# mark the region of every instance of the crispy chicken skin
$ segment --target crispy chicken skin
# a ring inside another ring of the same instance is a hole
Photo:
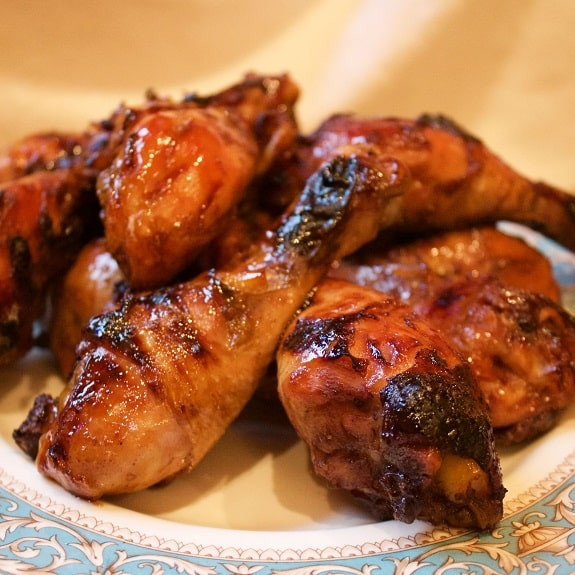
[[[40,171],[0,184],[0,364],[8,364],[26,353],[34,343],[34,323],[43,316],[47,292],[50,282],[63,273],[71,263],[81,246],[97,227],[96,201],[89,180],[82,175],[67,169],[59,169],[52,171]]]
[[[210,98],[185,100],[180,106],[156,105],[142,113],[125,117],[130,120],[121,124],[121,142],[115,145],[116,154],[110,164],[102,170],[98,179],[98,194],[102,208],[107,245],[133,289],[149,289],[169,283],[193,261],[204,247],[224,229],[231,213],[248,191],[250,183],[264,170],[282,148],[290,144],[297,132],[293,111],[299,90],[288,77],[248,77],[243,82],[219,95]],[[110,136],[114,143],[119,137]]]
[[[336,158],[311,177],[300,198],[269,237],[269,244],[258,246],[248,260],[229,269],[207,271],[191,281],[125,299],[120,309],[92,318],[79,345],[77,362],[68,386],[60,399],[57,417],[41,437],[36,461],[39,470],[79,496],[93,499],[109,494],[133,491],[148,487],[196,465],[247,403],[270,362],[283,329],[325,272],[332,259],[354,250],[373,237],[386,212],[401,193],[403,179],[396,162],[380,162],[373,166],[370,155]]]
[[[505,286],[525,289],[542,294],[555,301],[560,302],[560,288],[554,276],[550,262],[542,253],[529,245],[521,238],[512,236],[493,227],[475,227],[467,229],[440,233],[391,247],[371,244],[351,255],[346,261],[334,262],[330,271],[331,276],[371,287],[407,302],[417,310],[421,303],[425,311],[426,302],[444,288],[460,281],[490,276],[498,278]]]
[[[38,446],[40,438],[54,421],[58,412],[57,399],[49,394],[43,393],[36,397],[25,421],[13,433],[13,439],[19,448],[35,460],[38,452]]]
[[[331,276],[349,280],[399,298],[431,323],[467,360],[488,403],[496,438],[502,444],[518,443],[535,437],[551,428],[560,414],[575,398],[575,325],[571,316],[559,304],[559,291],[547,259],[522,241],[494,229],[485,228],[437,235],[379,253],[369,252],[354,255],[332,267]]]
[[[298,433],[310,448],[314,469],[332,485],[349,491],[366,502],[370,510],[381,519],[395,518],[407,522],[420,519],[457,526],[484,529],[494,526],[501,519],[504,490],[486,405],[467,364],[426,322],[397,300],[370,289],[339,280],[327,280],[321,283],[311,302],[289,326],[277,352],[279,394],[287,414]]]
[[[278,189],[277,196],[288,195],[290,189],[297,190],[302,179],[341,147],[350,143],[363,143],[376,145],[383,153],[403,163],[411,174],[412,184],[403,196],[402,217],[385,231],[388,236],[416,236],[426,233],[490,224],[503,220],[509,220],[527,225],[558,241],[570,249],[575,249],[575,200],[573,195],[543,183],[531,181],[516,172],[495,155],[477,138],[471,135],[446,117],[425,115],[415,120],[396,118],[364,118],[353,115],[335,115],[323,122],[315,132],[300,140],[296,149],[280,157],[273,179]]]
[[[426,317],[468,360],[487,402],[497,439],[501,444],[513,444],[532,439],[549,430],[555,423],[558,417],[575,400],[575,319],[555,302],[540,294],[506,286],[494,278],[483,278],[479,280],[456,283],[441,291],[429,302]]]
[[[7,181],[16,179],[38,171],[50,171],[62,168],[67,168],[80,161],[81,156],[88,141],[88,134],[82,134],[51,132],[45,132],[31,135],[23,138],[0,152],[0,181]]]

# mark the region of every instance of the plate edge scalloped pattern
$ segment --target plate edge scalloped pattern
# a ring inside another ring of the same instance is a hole
[[[50,515],[61,522],[76,525],[116,540],[157,550],[189,556],[228,559],[259,560],[275,561],[296,560],[347,559],[393,552],[405,549],[422,547],[460,537],[471,532],[449,528],[435,527],[427,531],[410,536],[338,547],[297,549],[293,548],[265,548],[260,549],[211,545],[202,545],[197,543],[162,539],[157,536],[144,533],[100,519],[58,502],[38,492],[17,479],[0,467],[0,485],[14,497]],[[529,509],[570,479],[575,483],[575,451],[570,454],[543,479],[505,503],[504,520]]]

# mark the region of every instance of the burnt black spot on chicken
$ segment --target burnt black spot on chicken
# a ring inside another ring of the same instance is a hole
[[[89,322],[85,332],[87,339],[104,342],[139,364],[144,366],[149,364],[152,359],[142,344],[140,331],[153,331],[165,338],[170,338],[174,346],[190,354],[201,356],[205,351],[198,338],[197,330],[191,318],[185,315],[176,291],[166,288],[136,297],[126,296],[120,308],[95,317]],[[137,321],[131,321],[141,313],[148,318],[145,325],[139,325]]]
[[[48,456],[52,461],[57,463],[61,465],[65,463],[68,458],[68,450],[64,442],[60,441],[54,441],[50,446],[48,450]]]
[[[441,291],[433,302],[433,304],[439,308],[448,308],[458,301],[462,296],[458,291],[456,286],[449,286],[449,287]]]
[[[31,267],[32,269],[32,258],[28,241],[24,237],[18,236],[9,237],[8,245],[10,257],[11,271],[13,279],[21,295],[21,299],[25,299],[31,297],[34,292],[34,288]]]
[[[295,327],[285,338],[282,344],[284,350],[299,354],[311,351],[328,360],[338,360],[345,357],[349,358],[355,371],[364,373],[368,364],[368,360],[354,356],[350,351],[350,347],[353,343],[355,330],[354,325],[362,319],[377,319],[374,315],[365,310],[354,313],[343,315],[328,319],[298,318]],[[370,348],[375,359],[383,359],[379,350],[373,344]]]
[[[316,254],[321,246],[326,235],[335,228],[344,216],[352,193],[357,183],[365,178],[364,169],[355,158],[336,157],[308,179],[300,200],[294,210],[285,220],[277,231],[278,245],[278,252],[288,249],[305,257],[311,258]]]
[[[100,341],[108,345],[118,349],[128,356],[141,362],[144,362],[146,358],[141,352],[136,337],[136,332],[135,327],[126,320],[126,315],[123,311],[129,303],[124,303],[122,308],[103,314],[95,316],[89,321],[84,331],[87,340],[91,340]]]
[[[481,143],[480,139],[470,133],[450,118],[441,114],[421,114],[416,120],[416,124],[419,125],[442,130],[471,143]]]
[[[404,372],[390,378],[380,394],[384,416],[382,427],[382,435],[389,439],[406,434],[411,435],[421,434],[429,440],[430,444],[463,457],[474,458],[484,469],[491,463],[486,457],[485,446],[489,444],[491,436],[491,426],[482,402],[478,400],[477,394],[471,393],[474,383],[469,367],[464,363],[452,370],[448,370],[432,350],[423,350],[418,352],[414,366]]]
[[[126,140],[123,157],[123,167],[127,169],[134,168],[137,166],[138,162],[137,151],[136,152],[137,142],[139,137],[137,133],[131,133],[127,136]]]
[[[41,394],[35,398],[32,408],[31,408],[25,421],[14,431],[12,435],[15,442],[20,448],[25,453],[33,459],[37,457],[39,438],[45,431],[55,418],[57,413],[57,400],[48,394]]]

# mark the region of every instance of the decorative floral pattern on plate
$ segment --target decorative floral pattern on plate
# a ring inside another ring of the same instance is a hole
[[[217,545],[203,546],[188,542],[167,541],[103,522],[45,499],[42,495],[25,492],[26,500],[20,495],[23,486],[4,473],[0,476],[0,567],[2,573],[103,573],[107,575],[141,574],[244,575],[260,574],[313,575],[340,573],[368,575],[374,571],[402,575],[456,573],[512,574],[517,573],[572,573],[575,567],[575,452],[542,484],[538,484],[509,505],[507,515],[498,527],[490,533],[461,532],[437,529],[400,545],[394,540],[313,550],[221,548]]]

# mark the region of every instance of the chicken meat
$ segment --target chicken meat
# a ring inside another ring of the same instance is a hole
[[[172,282],[225,227],[237,206],[248,192],[251,184],[281,150],[291,144],[297,131],[293,108],[298,96],[298,88],[287,76],[273,77],[248,76],[242,83],[211,97],[187,99],[178,105],[160,102],[133,113],[124,109],[113,125],[122,127],[108,134],[107,142],[98,153],[102,156],[112,158],[99,173],[97,190],[102,209],[107,247],[117,261],[127,280],[134,289],[152,289]],[[96,165],[104,160],[94,153],[90,163]]]
[[[368,249],[333,265],[330,274],[396,297],[408,305],[441,333],[468,362],[487,401],[496,437],[501,444],[518,443],[532,439],[549,430],[575,398],[575,323],[571,315],[560,304],[560,292],[549,262],[542,254],[519,239],[492,228],[485,228],[441,234],[380,252]]]
[[[393,518],[408,522],[420,519],[442,524],[483,529],[495,526],[502,517],[503,485],[487,407],[468,364],[436,331],[406,305],[375,290],[340,280],[331,279],[321,282],[310,303],[288,327],[277,352],[279,394],[288,416],[300,436],[309,447],[315,471],[333,486],[344,489],[366,502],[371,512],[381,519]]]
[[[534,182],[520,174],[486,147],[482,141],[445,116],[423,115],[415,120],[390,117],[367,118],[349,114],[329,117],[312,133],[299,139],[296,146],[279,157],[268,183],[274,190],[273,198],[284,199],[297,191],[310,173],[343,146],[351,144],[369,144],[377,146],[382,153],[403,163],[410,172],[411,183],[403,197],[402,216],[384,231],[389,238],[417,237],[427,233],[478,226],[508,220],[526,225],[561,243],[571,250],[575,248],[575,198],[572,194],[542,182]]]
[[[77,361],[68,384],[59,401],[56,416],[43,419],[36,461],[39,470],[79,496],[94,499],[104,495],[139,490],[194,467],[222,434],[252,396],[260,377],[272,360],[280,334],[334,258],[353,251],[372,238],[401,194],[404,178],[400,167],[394,161],[382,161],[380,156],[359,153],[333,159],[310,178],[298,201],[250,257],[228,269],[209,270],[187,282],[125,298],[120,308],[91,319],[77,348]],[[26,445],[25,437],[18,430],[14,436]]]

